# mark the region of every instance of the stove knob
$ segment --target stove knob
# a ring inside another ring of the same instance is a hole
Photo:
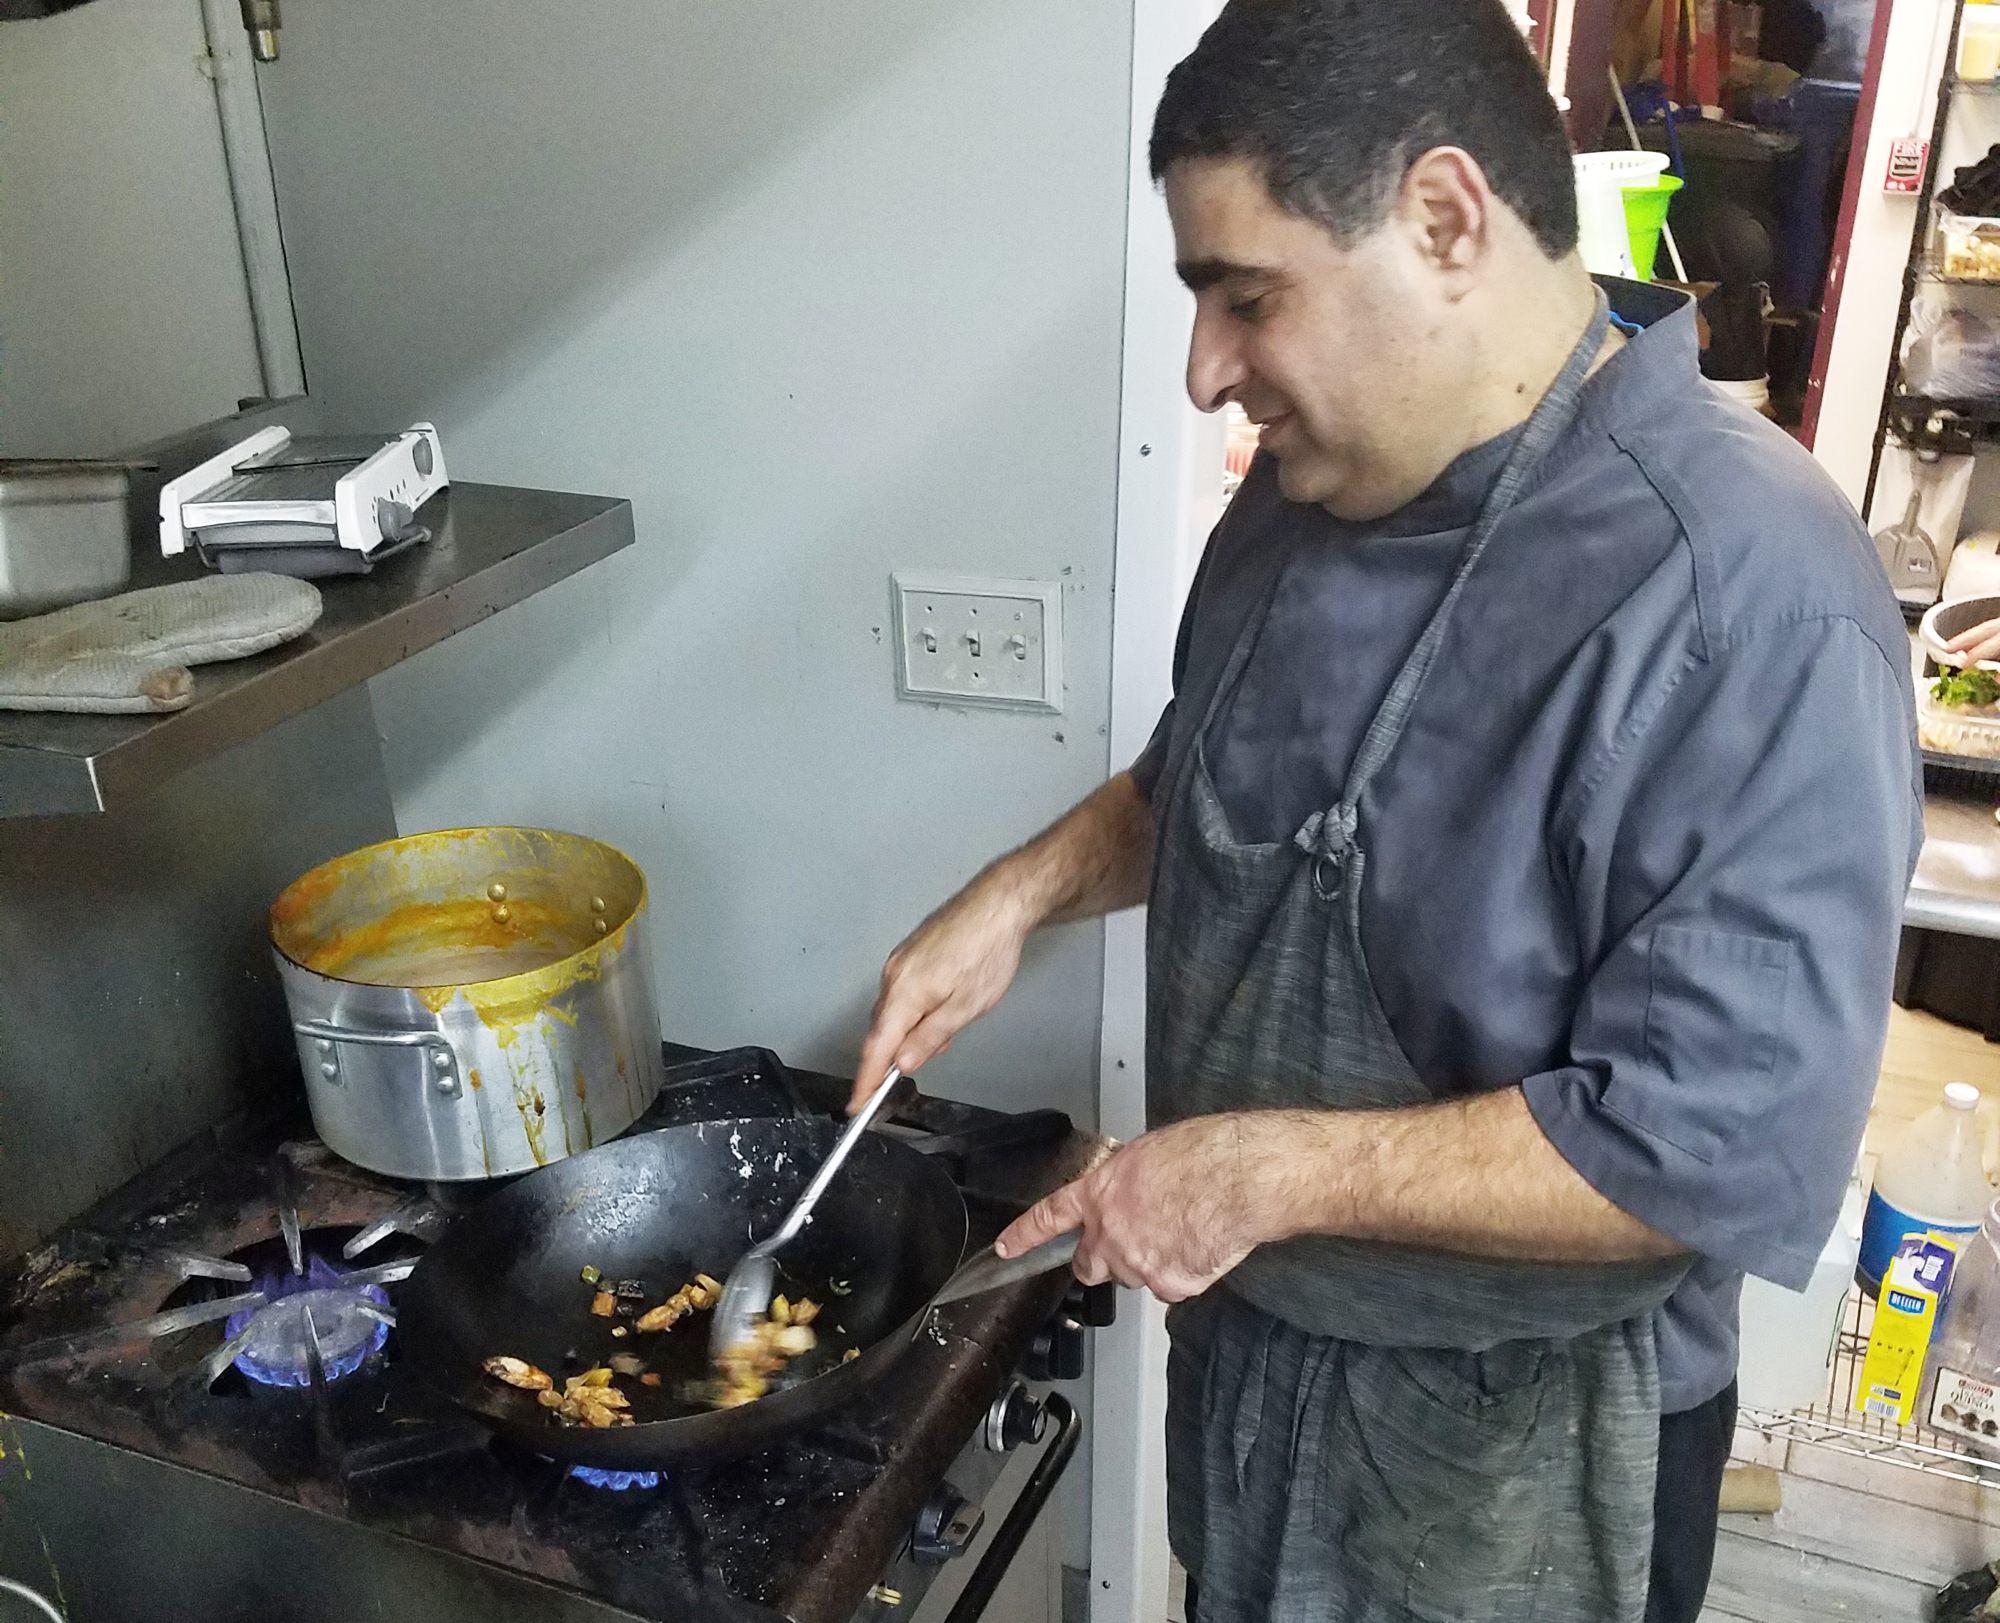
[[[1023,1443],[1040,1443],[1046,1430],[1047,1418],[1043,1404],[1033,1396],[1025,1384],[1016,1381],[1010,1390],[997,1399],[989,1409],[985,1430],[985,1443],[990,1452],[1007,1453]]]
[[[1088,1287],[1080,1283],[1073,1284],[1066,1295],[1063,1306],[1066,1313],[1088,1327],[1103,1328],[1116,1324],[1118,1286],[1113,1282],[1108,1282]]]
[[[1054,1317],[1037,1332],[1023,1366],[1024,1372],[1030,1380],[1038,1382],[1074,1380],[1084,1375],[1086,1327],[1064,1311]]]
[[[964,1553],[980,1530],[984,1519],[983,1508],[970,1502],[947,1481],[936,1492],[919,1512],[910,1539],[911,1558],[922,1564],[939,1564]]]

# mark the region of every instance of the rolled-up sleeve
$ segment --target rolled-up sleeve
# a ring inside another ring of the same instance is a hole
[[[1147,799],[1152,800],[1164,767],[1175,714],[1175,702],[1170,700],[1164,708],[1148,743],[1129,768],[1130,773]]]
[[[1573,1023],[1568,1064],[1524,1079],[1526,1098],[1543,1132],[1576,1170],[1612,1202],[1695,1252],[1794,1289],[1804,1288],[1835,1218],[1874,1090],[1886,1027],[1903,897],[1922,831],[1905,666],[1845,617],[1771,627],[1687,669],[1625,760],[1611,764],[1555,852],[1578,894],[1579,916],[1601,921],[1586,949],[1595,965]]]

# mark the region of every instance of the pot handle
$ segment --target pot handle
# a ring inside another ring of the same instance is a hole
[[[326,1021],[299,1021],[294,1024],[295,1032],[314,1041],[321,1076],[334,1085],[344,1085],[339,1052],[344,1045],[422,1049],[427,1061],[428,1081],[440,1095],[455,1099],[461,1092],[456,1053],[448,1039],[440,1033],[423,1031],[383,1032],[344,1027]]]

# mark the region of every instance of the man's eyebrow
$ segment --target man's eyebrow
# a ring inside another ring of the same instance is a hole
[[[1272,267],[1238,263],[1220,259],[1180,260],[1176,266],[1177,274],[1189,290],[1197,294],[1223,281],[1269,278],[1277,274]]]

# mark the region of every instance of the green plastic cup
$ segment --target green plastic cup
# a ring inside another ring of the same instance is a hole
[[[1623,209],[1634,264],[1639,281],[1651,281],[1661,233],[1672,199],[1684,184],[1681,178],[1663,173],[1652,186],[1622,188]]]

